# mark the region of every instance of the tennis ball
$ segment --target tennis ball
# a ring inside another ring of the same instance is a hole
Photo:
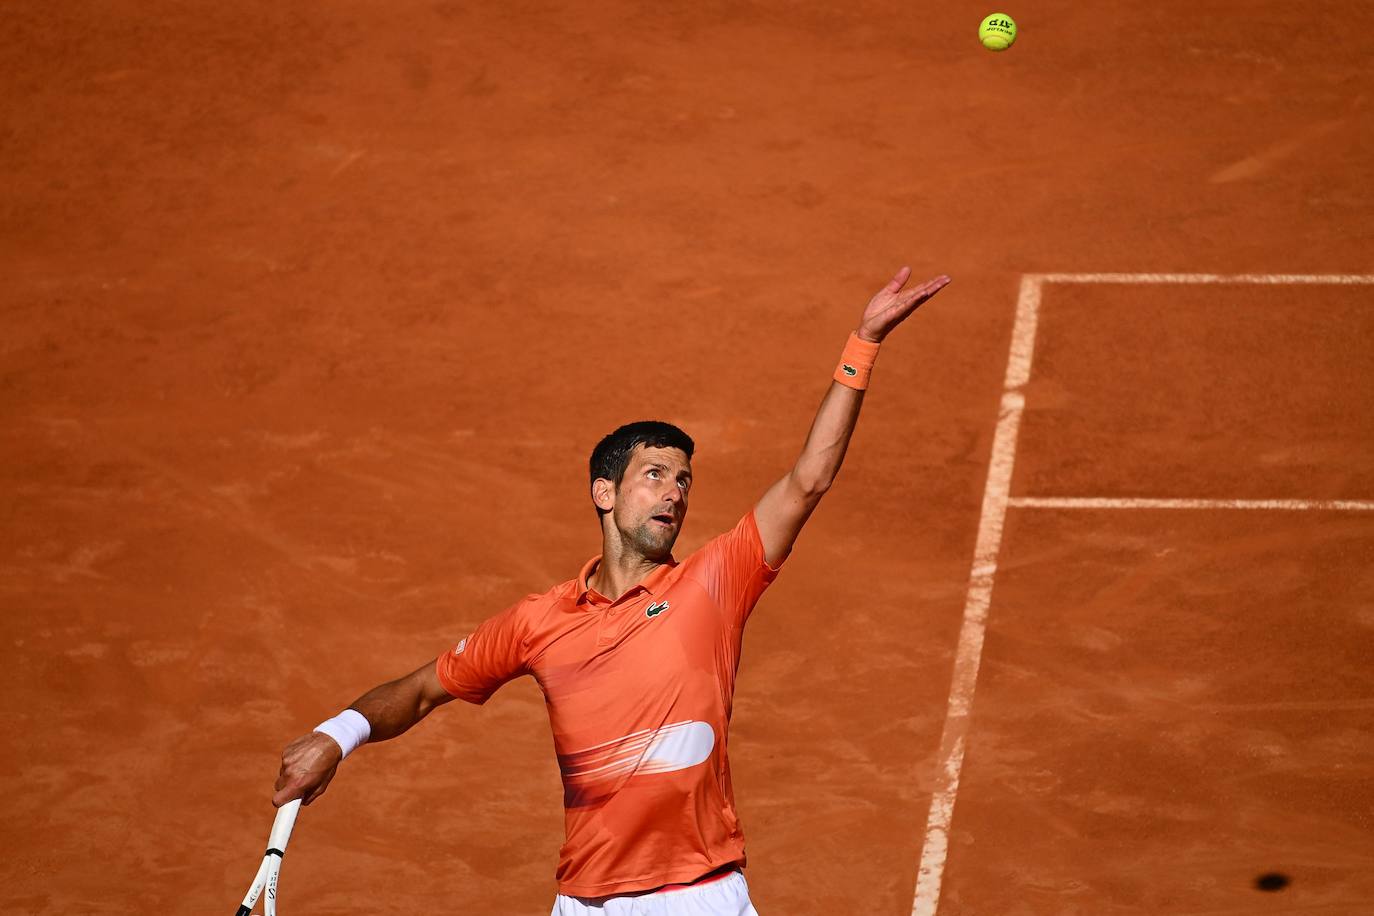
[[[1015,22],[1007,15],[1003,13],[993,13],[982,20],[978,30],[979,39],[985,48],[994,51],[1002,51],[1010,47],[1015,41],[1017,30]]]

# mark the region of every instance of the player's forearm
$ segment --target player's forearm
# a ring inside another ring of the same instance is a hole
[[[365,717],[371,729],[369,743],[386,740],[399,736],[423,719],[438,704],[427,693],[419,671],[402,678],[377,686],[357,699],[350,707]]]
[[[843,461],[862,406],[863,392],[832,382],[821,403],[800,455],[790,475],[795,486],[803,493],[817,501],[827,491],[837,476]]]

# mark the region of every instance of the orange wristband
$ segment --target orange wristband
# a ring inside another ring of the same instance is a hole
[[[857,390],[865,390],[868,385],[872,369],[879,350],[879,343],[860,339],[857,334],[851,332],[833,377],[836,382]]]

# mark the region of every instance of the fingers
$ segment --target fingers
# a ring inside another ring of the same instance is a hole
[[[272,801],[274,806],[279,807],[295,799],[301,799],[303,804],[308,805],[323,793],[335,774],[341,756],[338,745],[330,737],[316,733],[298,739],[286,748],[283,754],[281,767],[275,783]]]
[[[332,780],[335,771],[331,770],[325,777],[318,786],[311,791],[304,797],[303,804],[308,806],[325,792],[326,788]]]
[[[918,307],[951,282],[951,278],[946,275],[940,275],[894,298],[889,306],[889,310],[897,312],[909,312]]]
[[[896,293],[905,285],[911,274],[911,269],[907,266],[903,266],[886,286],[885,291],[892,293]]]
[[[950,276],[942,274],[901,295],[897,296],[911,276],[911,268],[903,266],[888,284],[874,298],[874,303],[880,302],[883,296],[895,297],[895,301],[901,306],[922,302],[931,297],[951,281]]]
[[[274,784],[274,793],[272,799],[273,807],[279,807],[295,797],[290,790],[294,789],[288,770],[288,764],[285,754],[279,772]]]
[[[951,282],[951,278],[943,273],[910,290],[899,292],[901,288],[910,277],[910,269],[904,266],[888,285],[871,299],[860,321],[860,333],[865,339],[880,341],[894,328],[915,312],[920,305],[933,296]]]
[[[334,775],[334,771],[330,770],[322,777],[318,774],[307,773],[298,775],[284,783],[273,795],[272,804],[278,808],[294,799],[300,799],[307,805],[322,793]]]
[[[274,807],[280,808],[283,805],[297,798],[302,797],[302,786],[293,783],[278,789],[274,794],[271,801]]]
[[[909,301],[922,302],[934,295],[951,282],[951,278],[947,275],[939,275],[908,293]]]

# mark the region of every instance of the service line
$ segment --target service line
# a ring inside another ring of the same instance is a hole
[[[1285,499],[1211,499],[1155,498],[1037,497],[1014,497],[1008,501],[1009,506],[1021,508],[1074,509],[1169,509],[1311,511],[1374,511],[1374,500],[1307,500]]]
[[[1344,274],[1213,274],[1191,273],[1181,274],[1159,273],[1046,273],[1026,276],[1044,283],[1069,284],[1110,284],[1133,285],[1198,284],[1317,285],[1374,285],[1374,275]]]

